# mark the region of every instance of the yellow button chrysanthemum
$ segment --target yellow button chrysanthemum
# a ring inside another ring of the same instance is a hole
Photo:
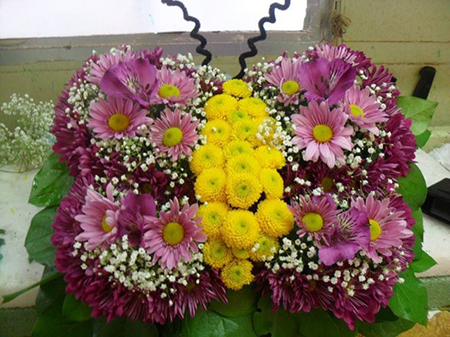
[[[233,139],[245,141],[247,141],[254,145],[256,145],[257,139],[256,140],[256,135],[258,131],[258,124],[255,120],[249,119],[248,120],[244,120],[237,122],[232,125],[232,133]]]
[[[257,219],[261,228],[262,232],[270,236],[277,237],[288,234],[292,230],[294,226],[294,216],[289,210],[286,203],[280,200],[265,200],[258,204],[258,210],[256,214]]]
[[[255,157],[244,154],[231,157],[227,162],[226,167],[228,174],[233,174],[248,173],[254,175],[258,175],[261,169],[260,165]]]
[[[260,261],[264,261],[273,256],[274,256],[274,252],[273,250],[277,251],[279,247],[279,244],[277,239],[273,237],[265,235],[261,235],[257,240],[255,244],[256,245],[258,246],[256,250],[256,251],[251,250],[250,253],[250,257],[253,261],[257,262]]]
[[[257,220],[254,214],[249,211],[239,210],[229,211],[224,225],[222,228],[222,235],[224,240],[228,247],[235,248],[246,249],[252,247],[259,236],[260,232],[260,228]]]
[[[248,285],[253,281],[254,277],[252,273],[251,273],[253,266],[251,262],[247,260],[236,259],[229,263],[223,268],[221,273],[221,277],[226,287],[230,289],[237,290],[241,289],[244,285]]]
[[[244,209],[248,209],[250,207],[259,199],[262,192],[262,187],[259,181],[258,177],[251,174],[231,174],[228,178],[226,189],[227,198],[228,202],[231,206]]]
[[[267,199],[281,199],[283,195],[284,189],[284,183],[282,178],[280,174],[276,170],[272,169],[262,169],[259,176],[262,187]]]
[[[249,250],[247,249],[236,248],[232,248],[232,252],[234,257],[240,259],[248,259],[250,256]]]
[[[202,220],[199,226],[203,226],[203,232],[207,235],[208,239],[220,236],[222,226],[224,225],[229,208],[227,204],[219,202],[209,202],[209,203],[201,205],[197,214]]]
[[[254,154],[254,150],[252,145],[248,142],[235,140],[227,144],[224,149],[224,155],[226,159],[230,159],[230,158],[241,154],[252,155]]]
[[[224,82],[222,86],[224,93],[240,98],[245,98],[250,97],[251,93],[248,83],[242,80],[238,79],[233,79],[225,82]]]
[[[206,118],[210,121],[218,119],[226,120],[230,114],[238,109],[238,101],[233,97],[229,95],[225,94],[220,94],[212,97],[205,103]]]
[[[222,240],[215,238],[208,238],[208,240],[205,244],[203,250],[204,259],[205,263],[209,265],[214,268],[221,268],[228,263],[233,259],[233,255],[231,251],[225,244]]]
[[[231,134],[231,128],[229,124],[225,121],[221,120],[214,120],[206,123],[205,128],[200,132],[207,137],[206,138],[207,144],[211,144],[216,145],[222,147],[228,142]]]
[[[232,124],[245,120],[249,120],[250,119],[249,115],[245,112],[243,111],[237,110],[228,115],[228,121]]]
[[[226,174],[223,169],[215,168],[205,170],[200,174],[196,180],[195,185],[195,191],[196,195],[200,195],[200,202],[226,201]]]
[[[194,151],[192,155],[192,159],[190,163],[190,167],[193,172],[198,176],[203,170],[211,168],[219,168],[223,167],[225,161],[224,159],[223,152],[220,147],[212,144],[208,144],[206,145],[200,146],[198,150]]]
[[[264,117],[268,117],[269,115],[267,111],[266,110],[267,106],[265,102],[262,100],[258,98],[250,97],[251,98],[246,98],[239,101],[238,108],[238,109],[248,113],[251,116],[257,118]]]
[[[255,154],[256,159],[257,159],[263,168],[280,169],[285,166],[285,159],[282,153],[277,149],[273,147],[269,146],[261,146],[256,149]]]

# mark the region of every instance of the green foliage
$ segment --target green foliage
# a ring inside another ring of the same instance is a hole
[[[415,164],[411,164],[411,169],[406,177],[402,177],[398,179],[399,188],[398,191],[403,197],[404,201],[408,204],[410,208],[414,211],[420,208],[420,207],[425,201],[427,194],[427,187],[423,176],[419,168]]]
[[[270,333],[272,337],[294,337],[298,335],[297,328],[297,323],[292,314],[280,309],[275,312],[272,311],[273,304],[270,297],[266,296],[259,300],[258,305],[258,312],[255,313],[253,317],[253,326],[258,336],[264,335]]]
[[[412,265],[414,272],[419,273],[426,271],[438,263],[429,255],[424,251],[423,251],[421,255],[421,258],[416,261],[413,262]]]
[[[53,266],[56,252],[55,247],[51,245],[50,240],[53,230],[51,225],[56,214],[57,207],[52,207],[42,210],[33,217],[25,242],[25,246],[29,255],[30,259],[47,266]]]
[[[394,288],[394,295],[389,302],[389,306],[395,315],[401,318],[424,325],[424,327],[427,323],[428,305],[428,300],[426,288],[418,278],[414,275],[414,271],[411,268],[399,275],[404,279],[404,283],[397,283]]]
[[[343,321],[335,318],[327,312],[321,309],[312,309],[310,313],[301,313],[294,316],[298,324],[298,329],[302,337],[323,337],[327,336],[346,337],[356,336],[356,331],[351,331]]]
[[[0,238],[0,247],[4,245],[5,244],[5,240],[2,238]],[[1,229],[0,230],[0,235],[1,235],[5,234],[5,230]],[[4,259],[3,258],[3,256],[0,252],[0,260]]]
[[[402,108],[402,112],[405,116],[407,118],[411,119],[412,121],[411,131],[417,136],[427,131],[428,126],[432,118],[437,106],[437,103],[411,96],[401,96],[397,98],[397,102],[398,106]]]
[[[18,166],[20,171],[26,171],[30,169],[40,167],[51,151],[54,136],[49,132],[53,121],[54,111],[52,102],[44,102],[35,103],[33,99],[26,95],[22,97],[16,94],[12,94],[10,102],[2,104],[0,108],[0,119],[8,119],[13,123],[0,123],[0,165],[12,164]],[[14,126],[8,126],[8,124],[14,124]]]
[[[228,290],[227,293],[228,304],[221,302],[217,301],[213,301],[208,309],[214,311],[220,315],[227,317],[235,317],[244,316],[253,313],[256,309],[258,298],[254,286],[247,286],[242,289],[238,291]]]
[[[37,174],[34,179],[29,201],[29,203],[39,207],[59,206],[60,201],[68,192],[73,182],[73,178],[69,175],[69,171],[65,164],[59,162],[59,155],[52,153],[48,158],[41,169]]]
[[[423,148],[425,146],[429,139],[431,135],[431,133],[427,128],[427,130],[419,135],[416,136],[417,147],[419,148]]]
[[[359,322],[358,327],[360,333],[366,337],[394,337],[405,331],[411,329],[415,324],[414,322],[397,317],[389,308],[384,308],[377,314],[375,323],[367,323]]]
[[[135,321],[131,321],[123,318],[116,318],[111,322],[107,323],[103,317],[102,319],[95,319],[93,322],[93,326],[94,332],[93,336],[98,337],[158,337],[159,335],[158,331],[154,325],[146,325],[140,322]]]
[[[91,313],[92,311],[86,303],[84,303],[77,299],[75,297],[73,294],[67,294],[64,300],[62,310],[63,315],[67,318],[72,321],[80,322],[85,321],[91,319]]]

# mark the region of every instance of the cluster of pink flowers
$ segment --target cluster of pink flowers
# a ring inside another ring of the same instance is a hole
[[[198,307],[206,308],[213,299],[225,301],[225,288],[218,271],[203,262],[202,250],[208,239],[203,230],[198,212],[200,202],[194,191],[196,177],[189,167],[193,152],[208,141],[201,131],[206,123],[204,106],[208,99],[222,92],[226,76],[212,67],[195,67],[190,56],[163,57],[161,49],[135,51],[124,46],[103,55],[93,54],[71,80],[59,99],[52,131],[56,138],[54,150],[68,166],[75,181],[70,192],[62,201],[55,219],[52,243],[57,249],[56,266],[65,276],[66,290],[90,305],[94,316],[106,315],[109,321],[117,316],[162,324],[188,312],[193,316]],[[353,51],[345,46],[322,45],[310,49],[302,55],[283,55],[273,62],[265,63],[247,71],[244,80],[253,96],[265,102],[267,115],[255,130],[270,137],[261,137],[264,144],[282,152],[286,165],[278,171],[284,181],[284,199],[295,218],[295,230],[280,239],[271,255],[254,265],[252,272],[260,289],[271,295],[275,308],[282,307],[294,313],[320,307],[331,311],[353,328],[356,320],[373,322],[379,309],[386,306],[401,272],[407,269],[413,258],[414,237],[411,228],[415,223],[407,206],[397,192],[397,178],[406,175],[414,158],[415,139],[410,130],[411,122],[405,119],[395,104],[399,94],[391,74],[382,67],[377,68],[363,53]]]

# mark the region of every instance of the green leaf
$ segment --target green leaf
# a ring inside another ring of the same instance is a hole
[[[427,187],[423,176],[419,168],[415,164],[411,164],[411,169],[406,177],[402,177],[398,178],[398,182],[399,186],[398,192],[403,196],[404,201],[408,204],[410,208],[414,211],[420,208],[425,201],[427,194]]]
[[[387,321],[379,323],[359,323],[358,328],[359,326],[359,332],[366,337],[381,337],[379,336],[388,337],[393,337],[397,336],[401,333],[410,329],[416,324],[411,321],[400,318],[394,321]]]
[[[212,311],[207,311],[199,310],[194,317],[186,317],[182,323],[182,336],[187,337],[256,337],[252,324],[252,315],[237,317],[224,317]]]
[[[53,230],[51,226],[57,211],[57,207],[51,207],[42,210],[33,217],[25,242],[25,246],[31,259],[39,263],[49,266],[54,265],[54,262],[56,251],[55,247],[51,245],[50,240]]]
[[[47,307],[38,318],[30,337],[75,337],[92,336],[93,333],[92,320],[80,322],[75,322],[68,319],[62,315],[63,298],[59,298]]]
[[[40,286],[48,282],[57,278],[61,277],[62,275],[56,272],[56,271],[51,273],[50,273],[44,277],[39,281],[21,290],[14,293],[3,296],[3,304],[7,303],[30,290],[38,286]]]
[[[275,312],[272,311],[273,304],[269,296],[265,296],[258,301],[258,312],[255,312],[253,316],[253,324],[255,331],[258,336],[270,333],[272,337],[297,337],[297,324],[293,315],[280,308]]]
[[[411,266],[413,267],[414,272],[419,273],[426,271],[438,263],[429,255],[424,251],[423,250],[421,258],[418,260],[413,262]]]
[[[431,132],[427,129],[426,131],[415,137],[416,139],[417,146],[418,148],[422,148],[425,146],[429,139],[431,135]]]
[[[399,275],[404,279],[404,284],[397,283],[394,288],[394,296],[390,299],[389,304],[390,309],[399,317],[426,326],[427,322],[428,306],[428,301],[426,288],[418,278],[414,274],[414,272],[411,268]]]
[[[298,324],[298,330],[302,336],[307,337],[315,337],[334,336],[339,337],[340,335],[339,329],[335,323],[332,318],[328,313],[321,309],[310,309],[312,310],[308,313],[303,312],[295,315],[294,316]]]
[[[341,319],[334,317],[334,315],[330,314],[339,332],[339,335],[337,336],[344,337],[355,337],[357,334],[357,328],[356,326],[354,331],[350,330],[347,324]]]
[[[412,215],[415,219],[416,220],[416,224],[411,228],[414,233],[414,244],[413,248],[414,254],[414,261],[420,260],[422,257],[423,251],[422,246],[424,230],[423,227],[423,214],[421,209],[419,207],[419,209],[413,212]]]
[[[65,296],[62,311],[63,314],[67,319],[78,322],[89,320],[92,318],[91,313],[92,311],[86,303],[84,303],[77,299],[75,297],[72,293]]]
[[[63,277],[59,277],[41,285],[36,300],[36,305],[35,305],[38,315],[40,315],[52,304],[57,301],[61,302],[65,299],[66,294],[65,290],[66,284]],[[43,278],[55,271],[51,269],[53,268],[45,267],[44,274]]]
[[[414,135],[420,135],[426,131],[430,123],[437,106],[437,103],[411,96],[401,96],[397,98],[397,105],[402,108],[402,113],[408,118],[412,120],[412,124],[411,129]]]
[[[238,291],[228,290],[227,293],[228,304],[221,302],[217,301],[213,301],[210,306],[209,309],[214,311],[219,314],[226,317],[235,317],[244,316],[252,313],[256,310],[257,304],[258,299],[257,294],[253,286],[246,286]]]
[[[105,318],[95,319],[93,324],[94,330],[93,337],[156,337],[159,335],[158,331],[154,325],[146,325],[139,321],[131,321],[127,319],[123,318],[117,318],[107,324]]]
[[[59,162],[59,155],[52,153],[44,164],[40,171],[37,174],[34,179],[31,192],[29,199],[29,203],[39,207],[55,206],[59,204],[62,197],[66,195],[70,188],[73,182],[73,178],[69,174],[69,170],[65,164]]]

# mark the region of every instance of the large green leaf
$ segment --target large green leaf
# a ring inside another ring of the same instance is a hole
[[[411,268],[399,275],[404,279],[404,283],[397,283],[394,288],[394,294],[389,302],[389,306],[396,316],[414,322],[421,324],[425,326],[427,324],[428,304],[427,292],[425,287],[419,279],[414,274],[414,272]]]
[[[413,212],[412,211],[412,216],[416,219],[416,223],[412,228],[412,229],[414,233],[414,245],[413,249],[414,253],[414,261],[420,260],[422,257],[423,251],[422,247],[424,230],[423,227],[423,214],[421,209],[420,208]]]
[[[411,164],[411,169],[406,177],[401,177],[398,179],[399,187],[398,191],[403,197],[404,201],[408,204],[410,208],[414,211],[420,208],[425,201],[427,194],[427,187],[423,176],[419,168],[415,164]]]
[[[418,148],[422,148],[425,146],[429,139],[431,135],[431,132],[427,129],[426,131],[415,137],[416,139],[416,143]]]
[[[253,324],[255,331],[258,336],[264,335],[270,333],[272,337],[293,337],[298,336],[297,325],[293,315],[280,308],[274,313],[272,309],[273,304],[270,297],[266,296],[259,300],[258,305],[258,311],[253,314]]]
[[[366,337],[393,337],[397,336],[401,333],[410,329],[416,324],[411,321],[400,318],[394,321],[387,321],[379,323],[359,323],[358,328],[359,326],[359,332]]]
[[[245,316],[254,312],[256,309],[258,299],[257,294],[253,286],[246,286],[238,291],[228,290],[227,293],[228,304],[221,302],[217,301],[213,301],[210,306],[209,309],[214,311],[223,316],[228,317],[234,317]]]
[[[123,318],[117,318],[107,324],[104,318],[94,320],[94,330],[93,337],[156,337],[159,335],[158,331],[154,325],[146,325],[141,322],[137,321],[131,321],[127,319]]]
[[[57,301],[61,302],[65,299],[66,294],[65,290],[66,284],[61,274],[57,274],[60,276],[40,286],[40,288],[36,299],[36,303],[35,308],[39,316],[52,304]],[[54,272],[52,268],[46,267],[44,271],[43,279],[48,275]]]
[[[57,207],[51,207],[43,210],[36,214],[31,221],[31,224],[26,237],[25,246],[31,259],[39,263],[49,266],[53,266],[56,252],[55,247],[51,245],[50,240],[53,230],[51,226],[57,211]]]
[[[426,271],[438,263],[429,255],[424,251],[423,251],[419,260],[415,261],[411,265],[414,271],[414,272],[419,273]]]
[[[411,96],[401,96],[397,98],[397,102],[398,106],[402,108],[402,113],[408,118],[412,120],[412,124],[411,129],[414,135],[419,135],[425,132],[432,118],[437,106],[437,103]]]
[[[194,317],[187,317],[183,320],[182,327],[182,336],[187,337],[256,337],[252,324],[252,315],[249,315],[237,317],[224,317],[212,311],[207,311],[199,310]]]
[[[65,164],[59,162],[59,155],[52,153],[44,164],[40,171],[37,174],[34,179],[31,192],[29,199],[29,203],[39,207],[55,206],[59,204],[62,197],[66,195],[70,188],[73,182],[73,178],[69,174],[69,170]]]
[[[298,330],[303,337],[318,337],[333,336],[340,337],[341,335],[340,329],[331,316],[325,311],[321,309],[313,309],[308,313],[301,313],[294,315],[295,319],[298,324]],[[352,332],[347,329],[342,332],[350,333]],[[349,336],[349,334],[341,336]]]
[[[39,281],[21,290],[14,293],[3,296],[3,304],[7,303],[30,290],[38,286],[40,286],[48,282],[57,278],[63,276],[55,271],[46,275]]]
[[[65,296],[62,311],[63,315],[70,320],[78,322],[89,320],[92,318],[91,313],[92,311],[86,303],[84,303],[77,299],[75,297],[72,293]]]

